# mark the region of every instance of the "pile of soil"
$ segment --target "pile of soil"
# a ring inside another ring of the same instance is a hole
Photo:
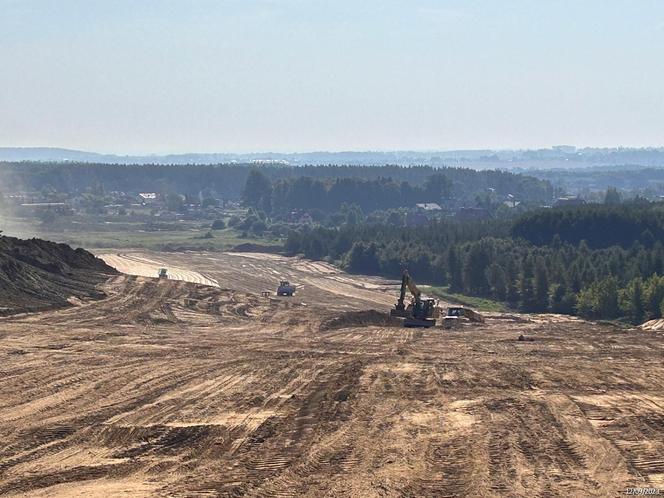
[[[70,305],[69,300],[73,297],[80,299],[100,298],[105,295],[96,287],[117,271],[87,251],[80,249],[73,249],[65,244],[59,244],[35,238],[27,240],[4,236],[0,236],[0,316],[21,312],[42,310]]]
[[[651,331],[659,331],[664,330],[664,319],[659,318],[661,319],[656,319],[648,321],[642,324],[640,327],[642,330]]]
[[[386,327],[391,326],[400,326],[401,322],[397,319],[393,318],[386,312],[382,312],[375,310],[365,310],[363,311],[349,311],[323,321],[320,326],[320,331],[334,330],[351,327],[380,326]]]

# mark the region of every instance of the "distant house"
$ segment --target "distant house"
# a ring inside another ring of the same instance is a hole
[[[510,208],[514,208],[517,207],[520,203],[520,201],[517,201],[514,195],[510,194],[507,194],[506,198],[503,202],[504,205]]]
[[[520,203],[520,201],[517,201],[515,196],[512,194],[507,194],[504,199],[502,203],[506,206],[510,208],[514,208],[518,206]]]
[[[138,196],[140,201],[145,204],[151,204],[157,201],[157,194],[153,192],[146,192],[144,193],[139,193]]]
[[[554,207],[573,206],[578,206],[587,204],[585,200],[577,196],[566,196],[564,197],[559,197],[554,203]]]
[[[428,211],[439,211],[442,209],[440,205],[436,203],[419,203],[415,205],[418,210],[427,212]]]

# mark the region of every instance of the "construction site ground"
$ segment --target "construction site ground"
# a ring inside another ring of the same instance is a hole
[[[491,496],[622,496],[628,488],[664,488],[664,337],[661,331],[628,330],[555,315],[492,314],[483,324],[467,324],[457,329],[404,329],[386,318],[398,292],[394,282],[348,275],[329,265],[260,253],[150,253],[104,254],[103,259],[125,273],[104,283],[105,300],[77,302],[73,308],[0,318],[0,496],[171,496],[352,497]],[[293,298],[273,296],[277,283],[286,278],[299,288]],[[161,266],[169,268],[170,280],[153,278]],[[521,333],[534,341],[516,341]]]

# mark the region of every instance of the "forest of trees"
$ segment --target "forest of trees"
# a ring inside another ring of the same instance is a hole
[[[558,233],[556,227],[582,226],[587,218],[615,222],[615,207],[609,205],[554,209],[527,214],[512,225],[502,220],[478,223],[434,222],[425,227],[412,228],[383,225],[360,225],[335,228],[308,228],[290,233],[286,243],[286,251],[317,259],[326,258],[340,262],[351,272],[398,277],[402,268],[407,267],[419,282],[448,285],[452,292],[492,298],[527,312],[552,312],[578,315],[595,319],[625,318],[636,324],[648,319],[661,317],[664,297],[664,247],[660,241],[634,239],[632,231],[625,231],[619,236],[612,234],[609,247],[600,232],[589,231],[593,245],[566,232]],[[624,220],[647,222],[652,233],[659,233],[664,227],[664,217],[655,218],[652,213],[664,208],[662,204],[635,204],[624,209]],[[537,240],[539,246],[523,238],[511,237],[522,232]],[[609,232],[617,232],[607,224],[604,229]],[[555,224],[557,219],[564,219],[565,223]]]
[[[344,204],[352,204],[358,206],[364,212],[411,206],[417,203],[432,202],[439,203],[441,199],[450,197],[452,188],[449,180],[444,174],[431,174],[420,188],[405,181],[398,183],[391,179],[381,178],[370,180],[355,178],[337,178],[333,180],[324,180],[307,177],[298,177],[294,179],[282,179],[272,184],[266,176],[257,170],[251,170],[243,195],[243,200],[247,206],[253,207],[274,215],[284,215],[294,209],[333,212],[339,211]]]
[[[547,180],[556,187],[570,194],[580,194],[587,196],[592,192],[612,185],[623,192],[631,193],[630,196],[639,195],[654,199],[664,194],[664,168],[660,168],[664,162],[660,159],[659,163],[653,163],[654,167],[637,166],[638,162],[624,164],[617,166],[598,166],[579,168],[549,169],[525,169],[520,171],[524,174]],[[599,161],[595,164],[610,164],[603,161]]]
[[[524,202],[549,203],[554,192],[549,182],[529,176],[494,170],[478,171],[461,168],[434,168],[427,166],[402,167],[397,166],[299,166],[235,164],[205,165],[131,165],[78,163],[0,162],[0,184],[5,191],[40,191],[44,189],[52,189],[59,192],[81,192],[100,185],[107,191],[141,192],[173,192],[181,194],[197,194],[203,189],[212,190],[227,199],[239,200],[251,171],[259,172],[275,189],[274,199],[278,202],[283,199],[297,199],[303,183],[310,181],[317,186],[324,180],[326,190],[332,185],[340,182],[339,191],[357,184],[352,182],[343,183],[343,179],[356,179],[382,185],[386,190],[394,191],[394,184],[399,189],[404,181],[414,188],[422,187],[433,174],[442,173],[455,197],[474,199],[475,193],[492,189],[501,194],[511,193]],[[412,200],[406,191],[406,201]]]
[[[446,168],[438,170],[427,168],[411,168],[415,170],[425,170],[430,174],[420,183],[411,183],[405,180],[398,181],[391,177],[362,178],[358,177],[316,178],[308,176],[300,176],[271,181],[263,169],[250,171],[242,195],[242,200],[246,205],[276,216],[283,215],[294,209],[334,212],[339,210],[343,204],[356,205],[364,212],[414,206],[418,202],[448,203],[456,206],[475,205],[490,191],[493,196],[499,199],[511,194],[526,204],[539,205],[550,202],[552,193],[550,185],[536,181],[529,177],[502,172],[488,171],[479,172],[457,168]]]
[[[604,248],[616,245],[627,248],[637,241],[649,248],[658,240],[664,240],[664,204],[639,201],[620,203],[615,189],[609,189],[605,204],[588,205],[581,208],[571,207],[552,210],[539,210],[530,212],[522,216],[515,224],[512,231],[512,236],[523,238],[537,245],[550,244],[556,235],[562,241],[577,244],[584,239],[591,248]]]

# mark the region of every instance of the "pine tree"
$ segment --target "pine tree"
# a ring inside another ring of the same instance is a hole
[[[460,292],[463,288],[462,264],[457,250],[455,246],[451,246],[448,252],[448,261],[447,268],[448,272],[449,288],[450,292]]]
[[[512,305],[516,305],[519,300],[519,290],[517,285],[518,279],[518,271],[515,264],[514,260],[510,258],[506,267],[506,296],[507,302]]]
[[[574,314],[576,302],[576,298],[575,294],[569,291],[565,283],[562,283],[555,286],[551,295],[551,311],[555,313],[572,315]]]
[[[606,192],[604,199],[604,203],[611,205],[620,204],[621,200],[621,196],[615,187],[609,187]]]
[[[242,195],[242,201],[246,206],[264,209],[266,208],[271,209],[271,200],[272,186],[268,177],[259,170],[254,169],[249,172],[245,186]]]
[[[644,321],[645,309],[645,305],[643,297],[643,293],[642,282],[640,278],[633,280],[628,287],[627,291],[628,305],[628,314],[633,324],[639,324]]]
[[[520,288],[521,310],[528,312],[533,312],[537,310],[537,304],[535,298],[535,291],[533,285],[533,270],[532,263],[529,258],[525,258],[522,265],[522,273],[520,281]]]
[[[617,280],[613,277],[610,277],[598,282],[597,287],[597,303],[595,309],[598,318],[607,319],[613,319],[617,318],[619,313],[618,290]]]
[[[581,291],[578,297],[578,302],[577,309],[579,314],[586,318],[611,320],[617,318],[620,312],[619,305],[617,280],[613,277],[609,277],[594,283],[587,288]]]
[[[534,306],[537,311],[547,311],[549,306],[549,283],[547,270],[543,263],[539,261],[535,270],[534,283]]]
[[[443,197],[447,197],[451,189],[451,182],[446,176],[440,173],[438,173],[428,177],[424,185],[424,201],[439,203]]]
[[[463,274],[464,290],[470,293],[481,295],[487,295],[489,286],[486,276],[486,269],[489,263],[489,256],[487,250],[480,242],[472,244],[463,267]]]
[[[490,286],[492,297],[503,302],[506,298],[507,294],[507,278],[505,272],[501,266],[496,263],[492,263],[486,270],[486,277]]]
[[[660,305],[664,298],[664,278],[654,274],[644,285],[644,300],[646,303],[646,309],[648,313],[648,318],[650,319],[661,318],[661,313]]]

